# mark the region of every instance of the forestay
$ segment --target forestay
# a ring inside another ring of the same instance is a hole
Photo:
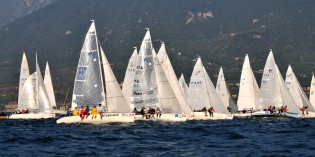
[[[250,65],[250,63],[248,55],[246,54],[242,69],[242,71],[240,81],[239,91],[237,104],[238,108],[238,111],[241,111],[245,109],[249,109],[258,110],[259,108],[259,95],[260,91],[256,80]]]
[[[27,92],[23,90],[27,90],[29,89],[29,85],[28,84],[26,89],[25,89],[24,85],[27,80],[29,76],[29,68],[27,59],[25,53],[23,53],[22,61],[20,71],[19,87],[18,102],[18,108],[21,109],[25,109],[29,104],[29,100],[27,96],[26,98],[24,94],[23,96],[23,92]]]
[[[176,98],[179,103],[183,113],[184,113],[188,114],[192,112],[190,108],[186,98],[181,90],[181,88],[178,82],[175,72],[168,56],[166,51],[164,42],[163,42],[157,55],[158,58],[161,64],[161,66],[163,70],[173,92],[175,94]]]
[[[132,55],[129,60],[128,66],[126,71],[124,80],[123,84],[122,91],[126,99],[128,104],[129,104],[131,109],[135,108],[134,107],[131,103],[132,99],[132,93],[133,85],[135,76],[136,64],[137,58],[138,52],[137,54],[137,49],[135,48],[132,54]]]
[[[78,106],[84,106],[88,105],[88,106],[92,107],[99,104],[105,105],[105,95],[103,83],[103,79],[101,75],[99,52],[96,30],[94,21],[93,21],[86,35],[84,43],[82,48],[75,78],[74,85],[71,110]]]
[[[50,70],[48,62],[46,63],[45,74],[44,79],[44,83],[49,99],[50,103],[53,108],[56,108],[56,103],[54,91],[52,82]]]
[[[287,70],[285,82],[286,86],[288,89],[295,102],[298,106],[300,108],[305,107],[307,106],[309,111],[314,111],[314,109],[313,107],[306,96],[300,84],[297,79],[296,75],[295,75],[291,66],[289,65],[288,69]]]
[[[106,57],[102,48],[101,46],[100,48],[101,52],[101,56],[104,73],[105,85],[106,89],[107,107],[108,112],[125,113],[127,113],[131,111],[130,107],[125,98],[121,90],[108,61]]]
[[[137,108],[139,109],[145,106],[147,107],[151,107],[155,108],[156,107],[158,103],[157,94],[157,89],[155,71],[153,57],[154,49],[152,45],[150,34],[149,30],[148,30],[142,42],[139,53],[137,57],[137,61],[134,80],[132,93],[133,99],[131,103]]]

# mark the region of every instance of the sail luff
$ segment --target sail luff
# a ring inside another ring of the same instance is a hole
[[[55,96],[52,82],[50,70],[48,61],[46,64],[45,73],[44,80],[44,84],[46,88],[50,103],[53,108],[56,108],[57,107],[56,104]]]
[[[101,46],[100,48],[101,52],[101,56],[104,73],[104,76],[106,88],[106,92],[107,102],[108,112],[125,113],[127,113],[131,111],[130,107],[125,98],[121,90],[108,61],[102,48]]]

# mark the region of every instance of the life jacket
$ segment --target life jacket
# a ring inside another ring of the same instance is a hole
[[[93,107],[92,110],[92,114],[97,114],[97,108]]]
[[[85,114],[85,110],[81,108],[80,111],[80,115],[84,115]]]

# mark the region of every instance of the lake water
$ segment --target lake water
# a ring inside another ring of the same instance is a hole
[[[81,124],[69,125],[64,124],[60,125],[55,124],[55,120],[24,121],[4,120],[0,120],[0,156],[108,156],[219,156],[223,157],[230,156],[315,156],[315,119],[261,119],[240,119],[220,121],[190,121],[178,123],[171,123],[147,121],[138,121],[134,123],[126,124],[86,125]]]

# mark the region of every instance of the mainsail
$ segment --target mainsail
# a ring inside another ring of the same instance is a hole
[[[203,65],[200,58],[198,58],[193,70],[188,91],[188,101],[191,106],[192,110],[199,110],[205,107],[209,108],[210,107],[214,107],[215,111],[219,113],[223,113],[227,114],[229,113],[227,109],[226,109],[218,95],[210,78]]]
[[[28,98],[23,95],[22,97],[22,94],[24,89],[24,85],[27,80],[29,76],[29,68],[27,59],[25,53],[23,53],[22,61],[20,71],[19,87],[18,102],[18,107],[19,109],[23,109],[23,108],[25,109],[29,102],[28,103]]]
[[[286,86],[288,89],[295,102],[298,106],[300,108],[308,106],[308,110],[310,111],[314,111],[314,109],[310,102],[309,101],[302,88],[300,84],[297,79],[297,78],[292,69],[291,65],[289,65],[286,75],[286,79],[285,80]]]
[[[271,105],[277,107],[286,106],[288,107],[288,111],[292,112],[299,113],[299,109],[288,90],[285,84],[281,74],[275,62],[273,54],[271,50],[268,56],[264,70],[264,71],[261,84],[260,103],[260,109],[267,108]]]
[[[309,98],[310,102],[314,109],[315,107],[315,79],[314,74],[312,74],[312,78],[310,88],[310,94]]]
[[[181,90],[181,88],[178,82],[175,72],[168,56],[165,48],[165,44],[163,42],[157,55],[157,56],[161,64],[161,66],[168,81],[176,97],[176,98],[180,105],[182,109],[182,112],[188,114],[191,112],[191,108],[190,108],[186,98]],[[159,86],[158,88],[160,88]]]
[[[47,93],[49,98],[50,103],[53,108],[56,108],[57,107],[56,104],[55,96],[52,82],[50,70],[48,62],[47,61],[46,66],[44,80],[44,84],[46,88]]]
[[[260,91],[254,75],[250,65],[249,58],[247,54],[246,54],[242,69],[242,71],[240,81],[239,91],[237,104],[238,108],[238,111],[241,111],[245,109],[249,109],[258,110],[259,108],[259,95]]]
[[[182,73],[181,76],[179,79],[179,84],[183,93],[186,99],[188,96],[188,87],[185,81],[184,75]]]
[[[101,56],[104,74],[105,85],[106,89],[107,107],[108,112],[112,112],[127,113],[131,111],[130,107],[125,98],[121,90],[108,61],[106,57],[102,48],[101,46],[100,48],[101,52]]]
[[[126,71],[124,80],[123,84],[122,91],[126,99],[129,104],[131,109],[135,108],[134,107],[131,103],[132,99],[132,92],[133,86],[135,75],[136,66],[137,58],[138,52],[137,54],[137,49],[135,48],[132,55],[129,60],[128,66]]]
[[[157,92],[156,78],[155,74],[153,56],[155,52],[152,43],[149,30],[147,30],[146,34],[142,42],[139,53],[137,57],[137,61],[136,65],[135,76],[134,80],[132,93],[133,99],[131,102],[135,107],[139,109],[145,106],[155,107],[158,105]]]
[[[105,105],[105,95],[102,75],[101,74],[101,70],[99,54],[99,50],[95,24],[93,20],[92,23],[86,35],[84,43],[82,47],[79,61],[75,78],[74,85],[72,100],[72,104],[71,109],[73,109],[78,106],[88,106],[92,107],[99,104]]]

